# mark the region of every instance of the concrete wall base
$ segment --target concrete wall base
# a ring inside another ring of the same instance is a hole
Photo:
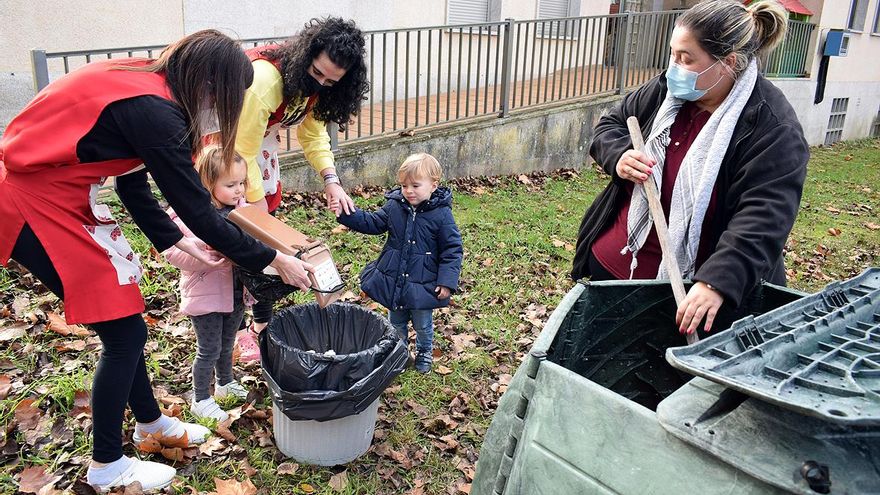
[[[506,118],[489,117],[418,131],[412,136],[392,136],[345,144],[335,154],[338,171],[346,188],[359,184],[387,186],[396,183],[396,172],[406,156],[418,152],[427,152],[437,157],[444,169],[444,179],[467,176],[497,175],[514,174],[568,168],[578,169],[591,162],[588,153],[595,125],[603,112],[620,100],[620,96],[610,95],[577,102],[520,111]],[[302,151],[283,156],[281,160],[283,185],[286,190],[319,190],[323,185],[303,157]]]

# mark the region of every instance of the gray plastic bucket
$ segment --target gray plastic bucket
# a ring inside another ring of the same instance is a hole
[[[333,420],[320,422],[313,420],[291,420],[273,404],[273,428],[277,447],[285,455],[301,463],[325,466],[332,466],[351,462],[366,452],[371,444],[377,419],[379,400],[378,398],[360,413]]]

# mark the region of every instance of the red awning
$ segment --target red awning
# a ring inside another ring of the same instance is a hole
[[[811,11],[804,6],[799,0],[778,0],[783,7],[788,11],[792,13],[801,14],[809,16],[815,15]],[[753,2],[753,0],[748,0],[744,3],[747,5]]]

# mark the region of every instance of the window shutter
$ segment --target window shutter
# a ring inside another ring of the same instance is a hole
[[[448,24],[460,24],[483,23],[489,21],[489,6],[490,0],[449,0],[448,7]]]
[[[569,0],[539,0],[538,11],[538,17],[542,19],[565,17],[570,16],[569,6],[570,2]]]

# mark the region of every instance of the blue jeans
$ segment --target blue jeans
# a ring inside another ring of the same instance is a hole
[[[405,310],[389,310],[389,318],[391,323],[398,331],[403,341],[408,344],[408,324],[411,320],[416,333],[416,351],[431,351],[433,339],[433,310],[429,309],[425,310]]]

